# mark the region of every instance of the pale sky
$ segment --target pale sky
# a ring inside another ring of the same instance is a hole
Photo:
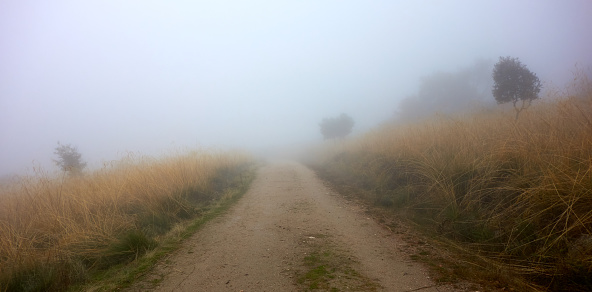
[[[239,148],[254,150],[322,141],[318,123],[324,118],[346,113],[355,119],[355,132],[362,132],[392,117],[396,111],[399,101],[417,91],[420,78],[435,71],[453,71],[470,65],[477,59],[496,61],[501,56],[517,57],[546,84],[561,85],[570,80],[576,63],[581,67],[592,66],[592,0],[487,1],[356,1],[350,0],[242,1],[52,0],[0,0],[0,175],[21,171],[37,164],[51,169],[54,149],[58,142],[75,144],[89,165],[118,158],[127,151],[154,155],[178,148]]]

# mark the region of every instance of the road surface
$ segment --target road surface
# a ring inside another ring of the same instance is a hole
[[[341,198],[327,187],[310,169],[296,162],[283,161],[270,163],[258,170],[258,175],[248,192],[226,213],[211,221],[183,244],[182,248],[165,259],[143,280],[135,284],[130,291],[316,291],[455,291],[451,286],[438,286],[430,278],[427,270],[422,264],[412,261],[405,249],[409,245],[397,235],[367,216],[364,207]]]

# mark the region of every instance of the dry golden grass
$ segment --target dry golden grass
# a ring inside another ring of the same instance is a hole
[[[61,290],[73,283],[82,282],[88,278],[89,271],[131,260],[158,244],[159,236],[165,233],[174,223],[199,215],[201,209],[214,199],[219,198],[234,176],[238,175],[251,160],[247,155],[236,153],[217,153],[194,152],[160,159],[132,156],[109,165],[93,173],[78,177],[52,177],[42,174],[24,178],[0,194],[0,290]]]
[[[411,211],[417,220],[431,226],[444,237],[461,242],[481,258],[496,266],[501,266],[551,290],[572,287],[592,289],[592,83],[584,77],[570,92],[565,92],[562,97],[534,105],[515,122],[512,111],[489,110],[462,117],[437,117],[430,121],[412,125],[386,125],[356,140],[329,151],[320,168],[328,178],[366,190],[366,199],[383,206]]]

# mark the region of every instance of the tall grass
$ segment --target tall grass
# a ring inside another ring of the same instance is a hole
[[[74,177],[54,177],[44,174],[23,178],[0,195],[0,291],[36,291],[63,290],[73,284],[86,281],[92,272],[133,260],[156,246],[161,235],[167,232],[177,222],[197,216],[214,200],[219,199],[224,193],[224,189],[230,186],[250,162],[249,156],[236,153],[217,153],[194,152],[160,159],[132,156],[110,164],[91,174]]]
[[[592,289],[592,85],[586,78],[570,93],[564,93],[561,98],[534,105],[515,122],[511,111],[489,110],[463,117],[438,117],[425,123],[410,125],[386,125],[354,141],[330,150],[319,167],[320,172],[329,179],[361,190],[358,194],[375,203],[396,210],[404,210],[446,238],[460,242],[494,266],[506,269],[531,281],[534,287],[545,287],[552,290],[571,289]]]

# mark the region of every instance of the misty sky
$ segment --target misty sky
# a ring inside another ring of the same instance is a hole
[[[189,1],[105,0],[65,1],[0,0],[0,175],[34,166],[33,162],[51,168],[51,159],[58,141],[76,145],[89,165],[120,157],[127,150],[151,155],[183,147],[264,149],[322,140],[317,124],[324,118],[346,113],[354,118],[356,131],[361,132],[393,116],[400,100],[417,92],[420,77],[436,71],[454,71],[484,59],[496,62],[499,56],[516,56],[546,84],[559,86],[570,80],[576,63],[585,68],[592,64],[592,0],[554,1],[394,1],[301,0],[297,1]]]

